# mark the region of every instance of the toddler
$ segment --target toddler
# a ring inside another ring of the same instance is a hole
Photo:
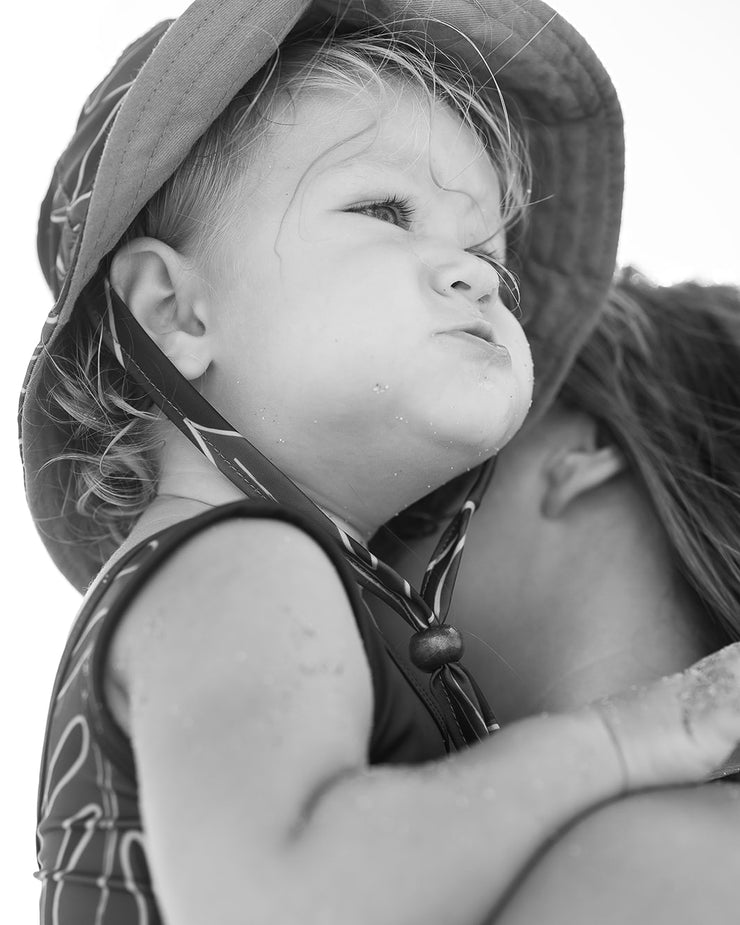
[[[502,731],[464,664],[461,636],[445,619],[468,521],[481,497],[497,450],[518,430],[531,402],[532,362],[518,314],[519,286],[506,267],[520,234],[523,289],[542,311],[558,291],[562,310],[539,324],[544,388],[556,381],[548,362],[588,322],[573,313],[606,287],[613,260],[621,151],[619,114],[607,79],[580,38],[541,3],[253,3],[196,1],[171,28],[157,27],[129,48],[87,103],[43,205],[38,247],[57,301],[28,377],[21,415],[26,486],[35,518],[59,566],[82,589],[95,576],[62,659],[50,711],[40,787],[39,857],[44,923],[172,922],[473,923],[486,920],[534,852],[577,814],[630,789],[699,779],[723,759],[740,736],[739,653],[730,647],[683,675],[579,713],[528,719]],[[367,542],[391,517],[427,492],[470,471],[469,497],[445,534],[418,591],[369,552]],[[566,217],[583,237],[568,257],[574,277],[591,280],[569,311],[545,244],[560,238]],[[394,651],[366,610],[366,595],[377,596],[415,629],[409,653]],[[578,132],[593,162],[557,167]],[[530,134],[533,178],[508,110]]]

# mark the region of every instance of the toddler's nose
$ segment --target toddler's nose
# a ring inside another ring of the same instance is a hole
[[[432,284],[434,289],[442,295],[450,295],[454,292],[461,294],[472,303],[486,303],[498,290],[500,279],[497,269],[486,259],[467,251],[460,251],[455,258],[441,261],[434,271]]]

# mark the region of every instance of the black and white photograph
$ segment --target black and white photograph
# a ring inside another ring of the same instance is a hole
[[[6,634],[0,721],[6,737],[4,875],[6,921],[27,925],[687,925],[735,921],[740,907],[740,356],[739,7],[735,2],[524,0],[137,0],[118,6],[76,0],[15,9],[7,20],[2,87],[7,345],[4,367]]]

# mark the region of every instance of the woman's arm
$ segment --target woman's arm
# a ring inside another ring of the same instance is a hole
[[[596,711],[527,720],[458,756],[415,769],[367,768],[366,750],[371,728],[371,680],[349,602],[333,566],[311,538],[286,524],[265,521],[221,524],[189,542],[143,590],[117,633],[111,660],[113,674],[127,696],[125,723],[134,745],[149,864],[165,920],[179,923],[330,923],[422,925],[480,923],[540,846],[576,815],[620,792],[624,771],[609,733]],[[659,737],[648,697],[629,712],[627,761],[639,777],[665,779],[673,758],[641,766],[640,740],[649,752]],[[673,694],[663,704],[678,714]]]
[[[623,799],[593,811],[565,832],[539,859],[520,883],[501,913],[492,920],[497,925],[624,925],[628,923],[659,925],[694,925],[711,922],[730,923],[740,916],[740,784],[726,783],[648,792]]]

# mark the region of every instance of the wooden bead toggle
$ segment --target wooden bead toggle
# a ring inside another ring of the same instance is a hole
[[[454,626],[444,625],[430,628],[417,633],[410,639],[409,652],[411,662],[418,668],[426,672],[431,673],[446,664],[459,661],[463,655],[464,647],[462,636]]]

